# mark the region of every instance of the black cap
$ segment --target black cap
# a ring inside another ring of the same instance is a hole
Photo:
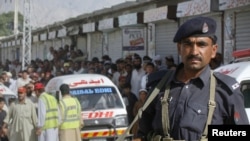
[[[195,17],[197,18],[193,18],[187,21],[180,26],[173,40],[175,42],[179,42],[183,39],[189,37],[199,37],[197,36],[206,37],[211,37],[216,43],[217,38],[215,35],[216,28],[216,24],[215,20],[212,19],[208,17]]]
[[[173,56],[169,55],[171,56],[166,56],[165,59],[169,61],[174,61],[174,60]]]

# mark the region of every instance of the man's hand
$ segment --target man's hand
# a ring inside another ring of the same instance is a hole
[[[41,135],[42,129],[43,128],[37,128],[36,131],[36,135],[39,136]]]
[[[137,139],[133,139],[133,141],[141,141],[141,139],[139,138],[135,138]]]
[[[2,130],[2,134],[6,136],[8,135],[8,129],[5,127],[3,127]]]

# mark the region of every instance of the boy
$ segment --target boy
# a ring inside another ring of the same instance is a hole
[[[2,97],[0,97],[0,140],[3,141],[8,141],[8,139],[7,135],[4,135],[3,132],[2,127],[4,118],[5,118],[7,113],[5,112],[7,111],[3,110],[3,108],[5,104],[5,99]]]

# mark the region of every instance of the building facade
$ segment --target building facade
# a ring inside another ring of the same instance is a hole
[[[156,54],[163,57],[171,55],[174,57],[176,63],[180,62],[179,56],[177,52],[176,44],[173,43],[173,38],[180,24],[193,17],[200,16],[207,16],[213,18],[217,23],[217,30],[216,34],[218,38],[219,52],[223,54],[225,64],[233,60],[232,51],[249,48],[250,40],[250,0],[202,0],[178,1],[169,0],[159,2],[155,0],[143,0],[145,1],[127,2],[108,8],[85,14],[41,28],[32,31],[32,45],[31,49],[32,55],[32,59],[40,58],[45,59],[50,47],[57,49],[66,45],[72,45],[81,50],[88,55],[89,61],[94,57],[100,58],[104,55],[109,55],[114,63],[118,59],[126,56],[127,54],[136,53],[142,56],[148,55],[153,58]],[[0,50],[2,63],[6,60],[22,60],[22,35],[11,36],[0,39],[1,45]]]

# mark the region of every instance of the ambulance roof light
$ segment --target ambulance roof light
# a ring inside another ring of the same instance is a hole
[[[233,57],[238,58],[250,57],[250,49],[243,49],[241,50],[237,50],[232,53]]]

